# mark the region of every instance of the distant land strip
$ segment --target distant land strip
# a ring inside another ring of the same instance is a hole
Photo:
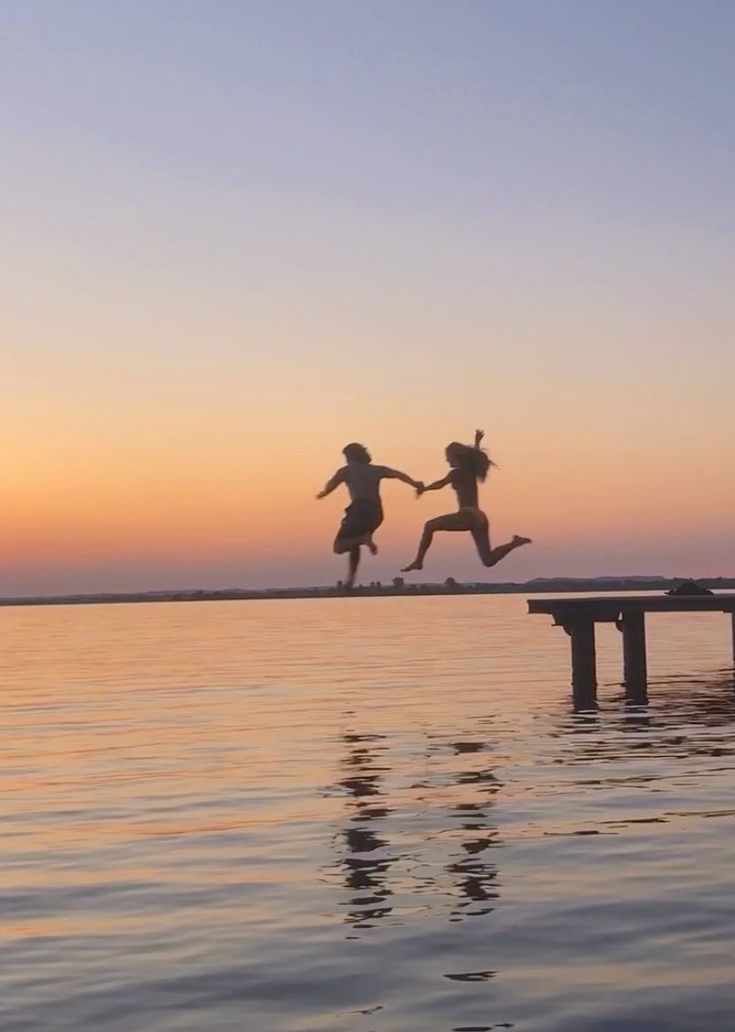
[[[538,578],[523,582],[458,582],[451,577],[440,583],[406,583],[398,576],[390,583],[375,582],[347,590],[341,585],[252,590],[243,588],[168,590],[123,593],[117,592],[0,598],[0,606],[80,605],[100,604],[295,599],[313,599],[343,597],[379,597],[480,594],[609,592],[644,591],[665,591],[682,583],[687,577],[670,578],[655,576],[630,576],[624,577],[572,578]],[[713,590],[735,589],[735,578],[716,577],[712,578],[696,578],[699,584]]]

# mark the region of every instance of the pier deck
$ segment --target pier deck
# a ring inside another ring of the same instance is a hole
[[[629,697],[636,701],[646,701],[647,671],[645,622],[645,613],[692,612],[714,612],[730,614],[732,626],[732,654],[735,662],[735,594],[715,594],[710,595],[674,596],[664,595],[616,597],[604,596],[577,598],[541,598],[528,600],[528,613],[552,615],[555,625],[562,626],[571,639],[572,683],[575,706],[582,708],[595,705],[597,684],[596,673],[595,624],[603,622],[612,623],[623,633],[624,682]]]

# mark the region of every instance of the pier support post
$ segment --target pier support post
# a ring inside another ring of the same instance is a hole
[[[733,659],[733,663],[735,666],[735,610],[733,610],[731,614],[732,630],[732,639]]]
[[[647,672],[646,639],[645,634],[645,617],[643,612],[626,612],[616,625],[623,635],[624,681],[628,697],[633,700],[642,702],[646,702]]]
[[[564,629],[571,639],[572,681],[574,704],[576,709],[594,708],[596,704],[596,690],[597,686],[596,669],[595,633],[593,619],[578,618],[563,623]]]

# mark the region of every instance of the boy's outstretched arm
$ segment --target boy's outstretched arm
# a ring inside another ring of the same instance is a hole
[[[383,471],[382,475],[384,478],[397,479],[411,486],[417,490],[423,490],[423,483],[415,480],[403,472],[392,469],[388,467],[383,467]]]
[[[344,482],[345,476],[345,471],[343,467],[335,473],[326,484],[324,488],[316,496],[317,499],[321,499],[325,497],[335,490],[340,484]]]

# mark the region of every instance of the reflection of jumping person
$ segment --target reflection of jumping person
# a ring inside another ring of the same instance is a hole
[[[416,558],[403,572],[422,570],[424,557],[430,546],[435,531],[469,531],[472,535],[480,558],[485,566],[493,566],[512,550],[529,543],[531,539],[515,535],[510,542],[492,549],[490,543],[487,517],[478,505],[478,481],[484,481],[492,463],[480,445],[484,435],[484,431],[476,430],[474,447],[454,442],[448,445],[445,454],[451,469],[445,477],[418,490],[418,494],[451,485],[456,493],[459,505],[457,512],[429,520],[425,525]]]
[[[334,542],[334,552],[338,554],[349,553],[349,573],[345,586],[352,588],[360,558],[360,546],[366,545],[374,555],[378,552],[371,536],[384,520],[379,490],[380,481],[385,478],[398,479],[412,486],[420,493],[424,485],[403,473],[384,466],[373,465],[370,454],[362,444],[350,443],[343,450],[347,464],[336,472],[316,498],[322,499],[342,483],[347,486],[351,499]]]

